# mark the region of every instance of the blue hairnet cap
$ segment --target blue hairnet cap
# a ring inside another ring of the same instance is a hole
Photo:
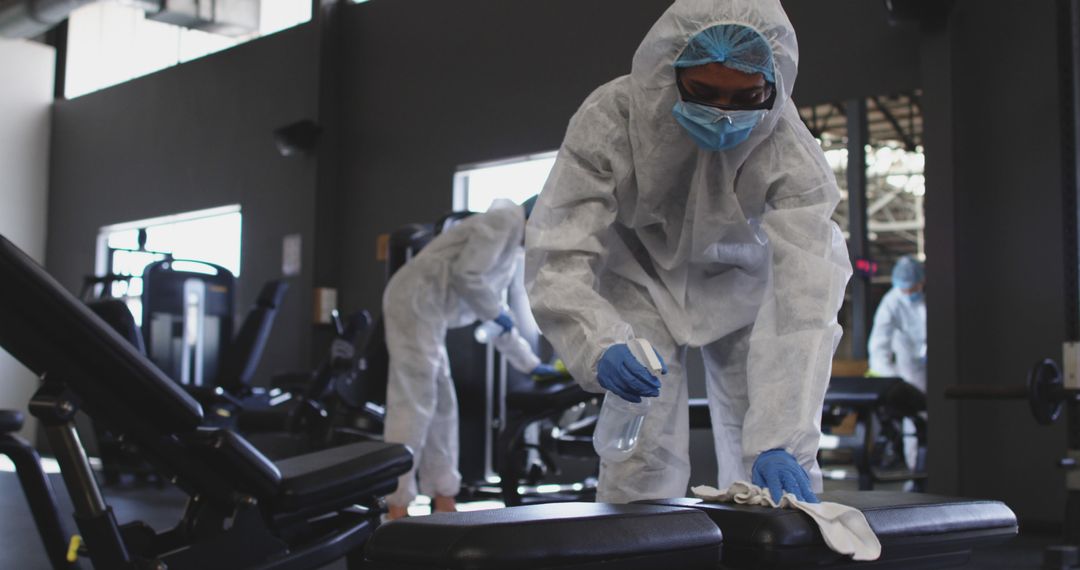
[[[532,212],[538,199],[538,195],[534,195],[526,200],[521,204],[524,210],[526,221],[530,218]]]
[[[757,31],[749,27],[736,24],[722,24],[702,30],[692,38],[686,48],[674,64],[676,68],[694,67],[711,63],[721,63],[728,67],[750,74],[762,73],[767,81],[775,83],[775,75],[772,49],[767,40]]]
[[[925,270],[922,263],[909,256],[905,256],[900,259],[894,267],[892,274],[892,278],[893,286],[900,289],[911,289],[925,280]]]

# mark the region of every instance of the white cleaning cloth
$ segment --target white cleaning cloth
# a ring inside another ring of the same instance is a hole
[[[876,561],[881,555],[881,544],[862,512],[852,507],[830,502],[810,503],[799,501],[791,494],[785,494],[779,504],[773,501],[768,490],[749,483],[740,481],[734,483],[727,489],[721,490],[708,486],[696,486],[691,489],[695,496],[707,502],[716,502],[798,509],[812,518],[818,526],[826,543],[833,551],[850,556],[857,561]]]

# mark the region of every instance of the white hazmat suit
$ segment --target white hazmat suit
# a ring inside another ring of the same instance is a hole
[[[873,326],[868,342],[870,362],[870,369],[876,374],[882,376],[894,376],[902,378],[925,393],[927,387],[926,372],[927,316],[925,299],[920,296],[917,300],[912,300],[910,295],[893,286],[882,299],[875,314]]]
[[[486,212],[465,219],[436,238],[389,280],[382,300],[389,360],[385,441],[409,445],[414,454],[414,469],[400,478],[397,490],[387,500],[393,506],[405,507],[417,496],[417,473],[424,495],[455,497],[460,490],[458,408],[445,345],[446,330],[468,325],[479,319],[487,321],[495,319],[503,309],[503,295],[518,272],[523,255],[524,210],[509,201],[498,201]],[[515,329],[494,339],[493,343],[515,369],[530,373],[541,362]]]
[[[788,451],[809,474],[815,491],[822,487],[816,459],[822,403],[830,376],[832,356],[842,333],[836,318],[851,271],[843,235],[830,218],[841,196],[819,145],[804,126],[790,98],[796,76],[798,52],[794,31],[778,0],[677,0],[653,26],[634,57],[631,73],[596,89],[572,118],[558,159],[529,221],[526,248],[526,283],[537,322],[583,388],[600,393],[596,366],[606,348],[639,337],[650,341],[670,367],[642,428],[642,438],[632,458],[617,464],[602,462],[598,501],[616,502],[685,496],[689,480],[688,413],[684,360],[687,346],[702,347],[719,470],[717,486],[723,488],[748,477],[759,453],[777,448]],[[774,54],[777,95],[775,105],[744,143],[717,153],[700,149],[671,115],[679,96],[673,64],[693,36],[714,25],[734,23],[753,28],[769,42]]]
[[[894,286],[882,299],[875,314],[872,330],[868,342],[870,368],[875,375],[900,377],[926,394],[927,386],[927,315],[925,299],[921,294],[914,301],[909,294]],[[912,419],[904,418],[903,423],[905,460],[910,469],[921,468],[918,461],[919,445],[915,434],[916,427]]]

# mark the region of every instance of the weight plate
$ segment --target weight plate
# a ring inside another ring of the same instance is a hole
[[[1061,414],[1064,402],[1064,392],[1063,379],[1060,368],[1053,360],[1047,359],[1035,365],[1028,377],[1029,403],[1033,414],[1037,422],[1044,425],[1053,424]]]

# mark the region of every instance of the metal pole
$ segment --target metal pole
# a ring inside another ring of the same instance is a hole
[[[869,259],[870,253],[868,234],[866,147],[869,141],[867,114],[867,104],[865,99],[849,100],[845,105],[847,118],[848,153],[847,181],[849,201],[849,246],[851,255],[856,259]],[[857,272],[853,278],[852,291],[852,315],[851,332],[853,357],[858,360],[868,359],[867,342],[871,316],[870,297],[870,276]]]

